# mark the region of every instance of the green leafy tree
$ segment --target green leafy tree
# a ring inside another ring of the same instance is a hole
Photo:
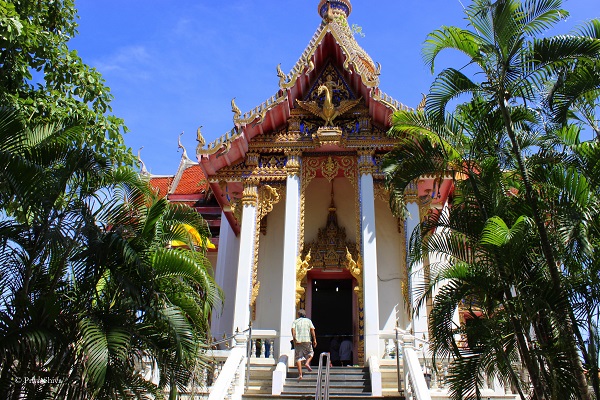
[[[37,123],[63,123],[67,121],[76,121],[85,128],[77,140],[88,144],[97,151],[109,155],[112,160],[118,163],[133,164],[133,157],[124,144],[122,135],[126,129],[122,120],[110,114],[112,96],[99,72],[84,63],[75,50],[68,49],[68,41],[76,35],[76,22],[77,14],[73,0],[42,1],[30,0],[0,0],[0,105],[16,109],[29,121]]]
[[[434,356],[439,359],[452,355],[456,361],[452,366],[450,384],[457,399],[477,395],[485,371],[489,376],[497,375],[523,392],[523,387],[512,364],[519,359],[526,365],[535,387],[542,393],[544,384],[540,366],[529,350],[533,342],[527,334],[533,323],[527,316],[536,314],[522,312],[524,301],[542,301],[543,296],[514,289],[532,279],[528,274],[532,261],[526,259],[523,254],[535,254],[522,249],[531,250],[530,235],[519,235],[530,239],[526,242],[511,240],[511,251],[499,238],[497,246],[490,245],[493,236],[484,233],[493,226],[505,226],[504,220],[522,229],[530,220],[517,219],[522,204],[507,188],[515,188],[514,173],[503,172],[511,168],[511,158],[497,151],[497,139],[502,130],[502,123],[498,113],[491,112],[485,101],[479,100],[460,106],[457,112],[441,123],[421,111],[400,111],[393,115],[394,133],[399,135],[399,146],[386,158],[385,169],[388,183],[398,196],[413,181],[424,175],[455,178],[455,188],[448,214],[433,214],[411,238],[410,264],[423,263],[427,254],[436,253],[443,256],[443,262],[430,266],[431,281],[421,291],[422,301],[435,294],[431,320]],[[468,328],[454,326],[454,309],[462,302],[471,318]],[[459,334],[469,337],[470,349],[466,349],[454,337]],[[528,116],[515,114],[513,119],[526,123]],[[396,206],[400,197],[394,196]],[[534,287],[548,287],[547,283]],[[444,282],[438,293],[436,288]]]
[[[437,331],[452,315],[436,312],[435,302],[432,325],[439,354],[452,351],[458,360],[454,390],[458,399],[463,395],[464,382],[468,382],[467,393],[477,397],[477,372],[491,365],[507,365],[491,350],[514,348],[501,342],[502,334],[511,333],[521,360],[526,366],[532,380],[534,398],[590,398],[576,340],[581,337],[571,303],[573,292],[564,271],[558,269],[572,264],[579,249],[588,254],[592,246],[585,226],[593,225],[598,216],[580,211],[594,209],[597,199],[588,189],[590,180],[571,162],[574,154],[563,140],[549,140],[560,129],[547,123],[552,117],[547,109],[535,108],[545,104],[555,104],[555,115],[573,116],[574,104],[585,98],[578,93],[586,93],[588,103],[594,104],[597,85],[584,80],[593,73],[600,51],[597,22],[593,21],[577,34],[537,39],[536,35],[549,28],[567,14],[561,7],[561,1],[495,1],[477,0],[465,11],[471,30],[445,26],[429,35],[424,52],[426,62],[433,68],[437,55],[444,49],[457,49],[468,56],[470,67],[464,70],[447,68],[438,75],[427,98],[424,112],[397,112],[394,116],[394,130],[400,135],[408,135],[387,160],[388,179],[393,194],[392,205],[398,210],[402,205],[402,192],[410,181],[424,174],[459,177],[448,220],[438,216],[421,227],[421,236],[414,237],[414,257],[432,251],[446,255],[455,278],[442,268],[438,276],[455,283],[447,288],[446,307],[438,310],[449,312],[461,300],[473,301],[489,315],[485,320],[470,324],[480,333],[468,335],[473,340],[480,336],[477,353],[472,347],[466,358],[453,343],[451,325]],[[493,236],[509,236],[516,227],[527,227],[518,244],[528,251],[505,251],[516,243]],[[473,279],[498,283],[495,290],[488,283],[483,293],[470,283]],[[449,106],[462,100],[471,95],[472,101],[459,105],[454,112],[448,112]],[[581,108],[584,119],[593,126],[588,109]],[[445,245],[453,233],[465,239]],[[479,70],[471,78],[465,74],[471,68]],[[470,373],[461,375],[461,366],[471,368]],[[526,282],[548,290],[544,291],[532,286],[522,286]],[[541,96],[551,87],[546,100]],[[466,255],[475,255],[476,259],[465,259]],[[593,281],[583,279],[584,285]]]

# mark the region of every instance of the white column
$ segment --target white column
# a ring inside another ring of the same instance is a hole
[[[242,200],[242,204],[243,208],[240,235],[240,247],[239,251],[235,298],[235,306],[233,318],[233,328],[242,331],[248,327],[250,315],[250,303],[252,279],[252,272],[254,261],[255,231],[256,227],[257,203],[258,197],[257,182],[249,181],[244,183],[244,188]]]
[[[219,249],[215,271],[215,281],[222,289],[226,299],[235,299],[236,283],[231,277],[237,274],[237,265],[239,246],[239,239],[235,234],[230,225],[224,212],[221,215],[221,224],[219,236]],[[233,322],[233,316],[235,308],[235,304],[226,300],[221,311],[215,310],[212,315],[211,330],[212,334],[217,340],[221,339],[223,335],[229,336],[234,333]]]
[[[301,192],[300,183],[300,157],[299,153],[289,153],[286,165],[286,169],[288,174],[286,184],[285,228],[284,233],[284,246],[282,280],[281,286],[282,292],[282,302],[279,331],[280,337],[278,348],[279,349],[278,356],[287,353],[291,353],[290,341],[292,340],[291,331],[291,325],[295,317],[296,264],[299,246],[300,228],[300,196]]]
[[[364,305],[365,361],[372,356],[380,357],[379,346],[379,307],[377,261],[376,228],[375,221],[375,201],[373,175],[374,167],[372,156],[370,152],[359,153],[360,193],[361,233],[361,251],[363,258],[363,285]]]
[[[413,311],[413,322],[412,324],[415,337],[422,339],[424,334],[427,336],[428,332],[426,303],[424,301],[423,304],[418,310],[415,308],[418,301],[418,294],[414,291],[423,287],[424,283],[424,274],[423,263],[418,264],[413,266],[409,274],[409,284],[411,308]],[[420,208],[418,202],[408,202],[407,205],[408,212],[410,216],[408,220],[406,221],[407,225],[406,233],[408,242],[414,230],[420,224]]]

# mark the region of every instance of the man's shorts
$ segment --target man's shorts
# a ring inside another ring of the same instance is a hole
[[[313,356],[314,354],[312,346],[313,345],[309,342],[305,342],[301,343],[296,343],[295,346],[294,362],[296,363],[299,361],[304,361]]]

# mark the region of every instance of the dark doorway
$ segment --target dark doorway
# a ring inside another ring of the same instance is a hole
[[[329,345],[332,338],[336,335],[352,337],[352,279],[313,279],[312,284],[312,301],[311,318],[315,327],[318,343],[313,360],[313,364],[318,364],[319,353],[329,351]]]

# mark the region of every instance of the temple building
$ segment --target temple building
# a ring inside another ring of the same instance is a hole
[[[286,354],[293,360],[290,329],[298,309],[304,308],[316,327],[319,344],[315,352],[327,351],[332,336],[341,335],[353,340],[353,364],[367,365],[370,359],[384,359],[390,352],[386,340],[398,328],[425,343],[429,337],[427,326],[427,304],[417,313],[413,311],[416,299],[412,289],[422,284],[427,274],[427,265],[408,276],[406,242],[419,220],[434,208],[442,210],[452,189],[452,181],[423,176],[406,195],[410,217],[404,220],[392,215],[380,165],[383,157],[394,148],[396,141],[386,135],[392,112],[407,107],[381,91],[379,84],[380,66],[359,46],[347,21],[352,9],[349,0],[321,0],[318,7],[320,21],[314,35],[290,72],[286,74],[277,65],[278,89],[274,95],[250,111],[243,113],[232,100],[233,123],[230,131],[211,143],[206,143],[199,129],[195,161],[191,160],[184,149],[179,169],[173,177],[152,177],[152,184],[171,201],[185,202],[196,208],[210,224],[215,249],[209,252],[217,282],[223,289],[226,297],[224,308],[213,315],[212,332],[216,338],[245,330],[251,325],[254,332],[271,332],[271,356],[276,360]]]
[[[213,316],[212,329],[215,336],[247,329],[251,320],[254,329],[277,330],[275,353],[290,352],[291,328],[297,309],[305,308],[316,326],[324,346],[333,335],[351,336],[354,344],[354,363],[363,363],[370,355],[381,355],[384,349],[378,333],[396,328],[410,329],[421,337],[427,337],[425,316],[414,323],[410,314],[411,286],[406,264],[407,236],[429,208],[443,206],[451,186],[450,181],[439,182],[432,178],[420,180],[408,195],[411,218],[406,221],[397,218],[391,213],[380,167],[382,157],[394,147],[396,141],[385,134],[390,129],[390,114],[405,106],[379,89],[380,68],[358,44],[347,22],[352,7],[349,0],[321,1],[317,7],[322,21],[292,70],[287,75],[277,66],[279,91],[249,112],[242,113],[232,99],[233,125],[232,130],[208,145],[198,130],[197,161],[190,160],[184,147],[179,169],[174,176],[152,176],[152,184],[171,201],[183,202],[197,209],[209,223],[216,249],[209,253],[218,283],[224,290],[226,297],[224,309]]]

